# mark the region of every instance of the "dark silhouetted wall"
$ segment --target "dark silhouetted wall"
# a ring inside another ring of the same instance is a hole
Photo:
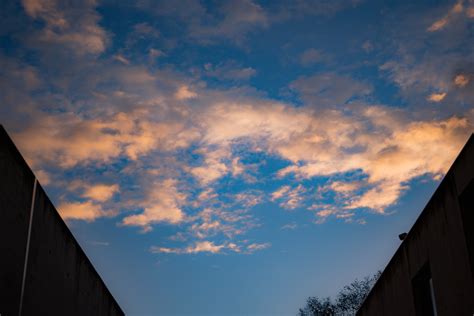
[[[474,284],[473,280],[474,250],[474,135],[469,140],[399,248],[387,266],[357,314],[361,316],[399,315],[414,315],[418,316],[433,315],[443,316],[462,315],[474,315]]]
[[[0,315],[5,316],[18,316],[21,308],[21,315],[125,315],[65,224],[42,188],[37,182],[34,198],[33,210],[31,213],[35,181],[35,177],[10,139],[4,129],[0,125]],[[27,252],[28,236],[30,236],[28,250]],[[32,217],[30,226],[30,213]]]

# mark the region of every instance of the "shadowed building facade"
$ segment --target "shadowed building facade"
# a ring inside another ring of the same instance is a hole
[[[0,315],[5,316],[30,315],[124,315],[124,313],[63,221],[41,186],[5,131],[0,124],[0,273]]]
[[[474,150],[474,136],[472,135],[417,220],[381,275],[358,312],[357,316],[404,315],[423,316],[474,315]]]

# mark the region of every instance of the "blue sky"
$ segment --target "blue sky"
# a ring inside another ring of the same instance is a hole
[[[22,0],[0,3],[0,121],[7,129],[78,240],[128,315],[294,315],[308,296],[331,296],[347,283],[382,269],[398,245],[397,235],[409,229],[474,128],[474,1],[371,1],[367,0],[261,1],[242,0],[222,1],[93,1]]]

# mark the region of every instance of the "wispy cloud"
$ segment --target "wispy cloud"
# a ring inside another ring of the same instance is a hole
[[[256,70],[251,67],[245,67],[240,65],[234,61],[225,61],[227,62],[220,63],[216,65],[209,63],[205,64],[204,67],[205,75],[211,77],[221,80],[239,81],[243,80],[247,80],[252,77],[256,75]]]
[[[306,189],[301,184],[294,188],[292,188],[289,186],[284,186],[279,189],[271,194],[273,201],[280,200],[279,206],[285,209],[292,210],[297,208],[301,206],[301,202],[303,201],[303,196],[306,192]]]
[[[142,227],[143,231],[146,232],[152,230],[152,224],[163,222],[174,224],[182,222],[185,218],[185,214],[180,207],[185,203],[186,196],[177,189],[177,181],[173,179],[164,179],[166,180],[156,182],[151,185],[144,200],[137,204],[144,208],[142,213],[127,216],[122,220],[121,224],[125,226],[137,226]]]
[[[212,242],[208,241],[200,241],[202,242],[197,242],[193,245],[185,248],[171,248],[151,246],[150,251],[153,253],[164,253],[185,254],[193,254],[203,252],[216,253],[220,253],[225,246],[223,245],[216,245]]]
[[[293,230],[297,228],[299,226],[295,223],[288,223],[290,224],[286,224],[281,227],[282,230]]]
[[[231,252],[240,253],[240,252],[244,253],[249,254],[262,250],[269,248],[272,245],[269,243],[254,243],[246,245],[238,245],[234,243],[230,243],[217,245],[212,242],[208,241],[198,241],[192,245],[182,248],[174,248],[160,247],[154,246],[150,247],[150,252],[154,253],[173,254],[187,254],[208,253],[215,254],[222,253],[226,250]]]
[[[441,18],[435,21],[427,30],[431,32],[439,31],[446,27],[451,21],[451,20],[455,19],[457,15],[462,14],[465,9],[464,4],[464,0],[460,0],[450,9],[448,13]]]
[[[110,38],[107,33],[99,24],[100,16],[95,12],[96,2],[90,0],[73,3],[77,7],[64,5],[60,1],[50,0],[24,0],[22,3],[26,13],[32,18],[43,21],[45,24],[44,28],[40,30],[36,37],[32,40],[69,48],[71,53],[84,54],[99,54],[105,51]],[[80,15],[75,14],[80,11]]]
[[[294,81],[290,85],[290,89],[296,91],[305,102],[319,107],[343,105],[351,101],[359,100],[370,94],[372,91],[370,84],[355,80],[348,76],[336,74],[336,73],[329,72],[327,73],[322,73],[309,76],[303,76]]]
[[[299,58],[299,62],[304,66],[310,66],[319,63],[328,61],[329,57],[323,52],[321,50],[313,49],[315,48],[311,48],[306,50],[302,53],[301,54]]]

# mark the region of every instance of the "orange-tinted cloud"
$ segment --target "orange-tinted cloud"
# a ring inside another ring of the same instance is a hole
[[[121,224],[125,226],[141,226],[144,232],[150,231],[152,228],[152,224],[163,222],[173,224],[177,224],[183,221],[186,216],[181,207],[185,203],[186,196],[177,189],[177,181],[173,179],[167,179],[155,183],[152,187],[148,188],[148,192],[146,198],[137,205],[140,206],[144,209],[142,213],[127,216],[122,220]]]
[[[66,220],[82,220],[90,222],[100,217],[114,216],[117,213],[113,211],[104,210],[101,206],[90,201],[84,202],[64,202],[58,205],[58,210],[62,218]]]
[[[434,102],[440,102],[446,97],[447,93],[443,92],[445,93],[434,93],[428,96],[427,100]]]

